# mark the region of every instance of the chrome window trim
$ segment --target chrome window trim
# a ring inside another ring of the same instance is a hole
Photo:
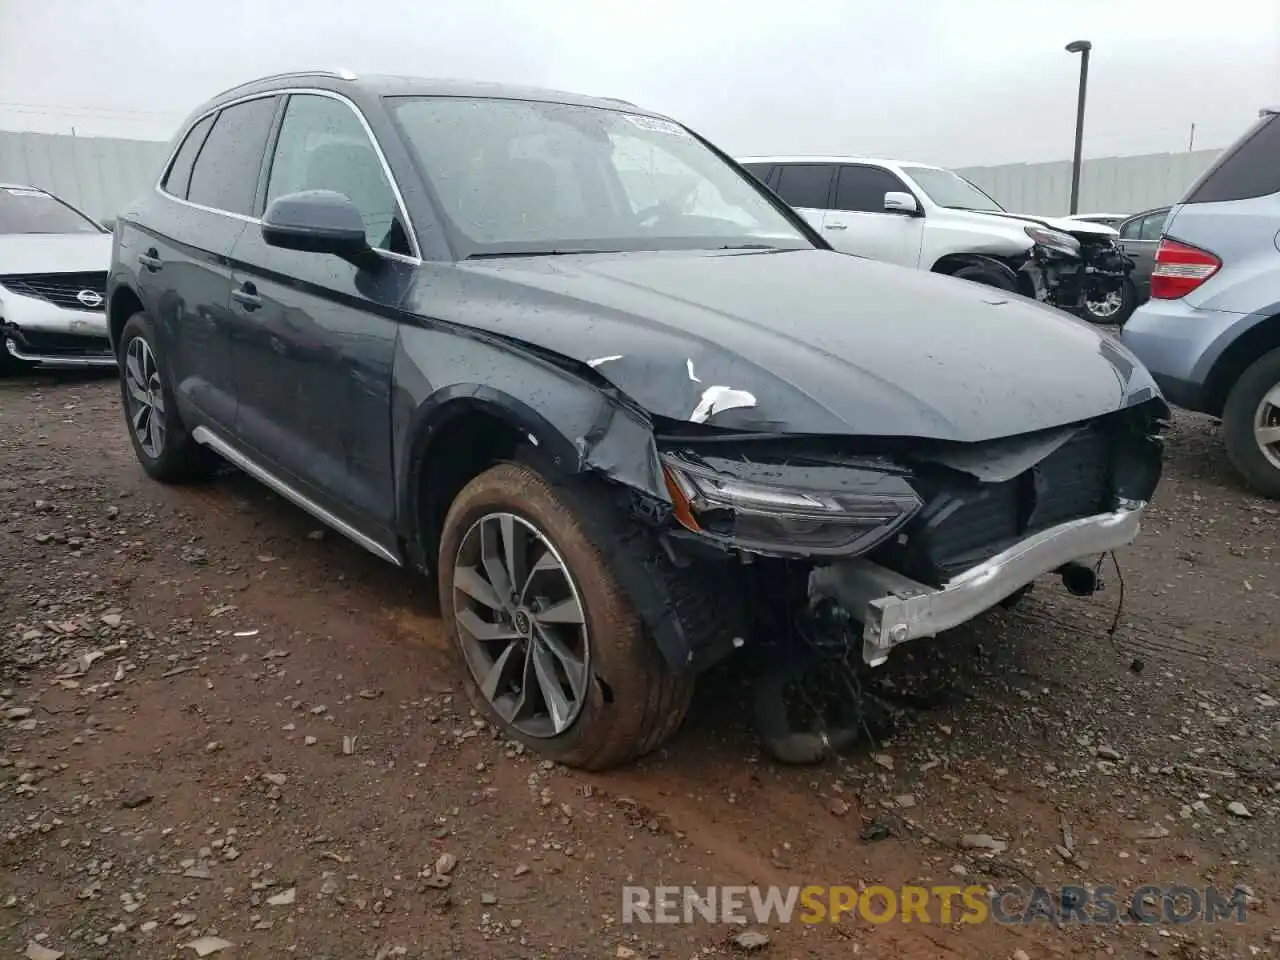
[[[262,219],[192,202],[169,193],[163,185],[176,156],[193,128],[204,119],[225,109],[248,101],[292,94],[322,96],[344,103],[356,116],[373,148],[393,193],[413,254],[407,255],[376,247],[371,248],[383,256],[403,262],[421,265],[421,249],[400,188],[374,132],[359,107],[349,98],[336,92],[318,88],[296,87],[254,93],[222,103],[201,113],[184,126],[184,136],[178,140],[163,164],[160,175],[154,186],[155,191],[168,200],[207,212],[221,215],[252,224],[261,225]]]

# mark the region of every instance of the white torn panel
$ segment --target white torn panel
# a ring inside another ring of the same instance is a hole
[[[595,368],[604,363],[621,359],[623,355],[609,355],[592,359],[587,361],[587,365],[592,368]]]
[[[689,418],[690,422],[704,423],[712,416],[724,411],[737,408],[748,408],[757,406],[757,401],[753,394],[721,385],[715,385],[704,390],[700,401]]]
[[[695,374],[693,361],[690,357],[686,362],[689,379],[694,382],[702,382]]]

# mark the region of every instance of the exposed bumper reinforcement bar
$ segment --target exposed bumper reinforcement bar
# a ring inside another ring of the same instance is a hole
[[[1127,503],[1113,512],[1073,520],[1032,535],[988,560],[955,576],[942,589],[925,585],[861,557],[813,570],[809,588],[810,597],[830,597],[863,624],[863,658],[872,667],[884,662],[892,648],[913,639],[930,637],[968,622],[1039,577],[1074,561],[1099,556],[1135,540],[1145,503]]]
[[[68,354],[51,353],[47,354],[30,352],[21,348],[11,339],[6,339],[5,344],[7,352],[17,359],[32,363],[40,363],[52,366],[69,367],[117,367],[117,359],[110,354]]]

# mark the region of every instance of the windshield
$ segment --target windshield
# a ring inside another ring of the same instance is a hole
[[[904,167],[903,171],[914,180],[936,205],[948,208],[993,212],[1004,212],[1004,208],[974,185],[953,172],[945,169],[914,167]]]
[[[65,203],[42,191],[27,188],[11,187],[0,187],[0,234],[52,234],[101,233],[97,225]]]
[[[437,195],[463,257],[600,251],[749,248],[805,249],[813,245],[754,185],[754,181],[723,161],[686,130],[669,121],[607,109],[540,102],[474,98],[390,98],[394,112]]]

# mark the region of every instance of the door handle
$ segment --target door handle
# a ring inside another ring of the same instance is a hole
[[[827,230],[845,230],[848,228],[846,223],[828,223],[823,226]]]
[[[251,283],[246,283],[241,287],[233,290],[231,296],[238,303],[247,311],[251,311],[260,308],[263,304],[262,298],[257,294],[255,286]]]
[[[163,266],[163,262],[159,256],[157,251],[154,247],[147,250],[146,253],[138,255],[138,263],[148,270],[154,272],[158,270]]]

